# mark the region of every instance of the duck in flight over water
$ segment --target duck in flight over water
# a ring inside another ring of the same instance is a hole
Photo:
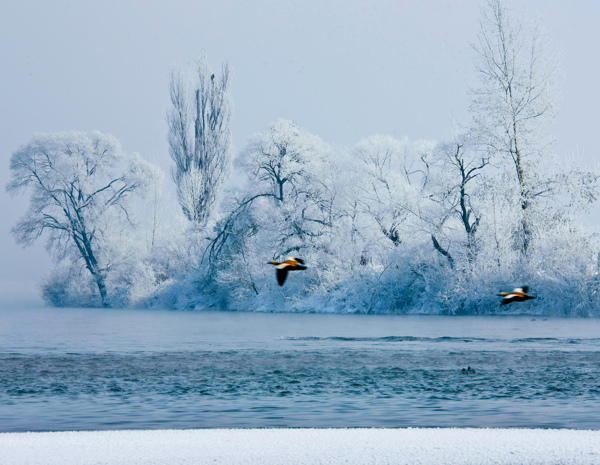
[[[527,294],[528,290],[528,286],[524,286],[519,288],[515,288],[511,293],[500,292],[499,296],[504,297],[500,305],[505,305],[514,302],[522,302],[528,300],[536,298]]]
[[[273,260],[268,262],[268,264],[272,264],[276,266],[277,270],[277,280],[279,285],[283,286],[289,271],[301,270],[305,270],[307,266],[303,266],[304,262],[303,260],[295,257],[287,257],[289,258],[281,263]]]

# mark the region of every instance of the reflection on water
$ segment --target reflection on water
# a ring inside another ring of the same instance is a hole
[[[257,427],[401,427],[412,426],[541,427],[600,428],[597,412],[600,407],[600,321],[575,319],[534,320],[515,317],[472,317],[257,314],[41,308],[43,309],[0,309],[0,431],[23,431],[140,428]]]

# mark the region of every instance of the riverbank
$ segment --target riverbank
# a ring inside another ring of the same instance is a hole
[[[358,429],[235,429],[104,431],[28,433],[0,433],[0,448],[3,464],[83,465],[88,464],[135,465],[166,464],[238,464],[242,465],[295,464],[459,464],[600,464],[600,431],[559,429],[500,429],[444,428]]]

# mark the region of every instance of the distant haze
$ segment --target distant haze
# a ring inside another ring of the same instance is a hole
[[[169,104],[168,86],[171,69],[179,66],[192,72],[194,63],[203,50],[215,71],[227,59],[234,70],[232,92],[235,107],[232,125],[235,152],[239,151],[250,136],[281,116],[288,118],[330,143],[351,146],[363,138],[377,133],[440,140],[449,136],[452,120],[468,120],[468,86],[475,81],[469,44],[477,34],[481,0],[357,1],[231,1],[168,2],[124,0],[120,2],[34,1],[7,0],[0,5],[0,210],[3,216],[0,225],[0,301],[40,299],[35,283],[53,267],[41,241],[27,250],[15,245],[10,229],[29,206],[26,196],[11,199],[5,192],[10,154],[37,132],[98,130],[118,137],[127,151],[138,152],[167,171],[170,166],[166,136],[165,114]],[[527,0],[513,4],[514,12],[540,13],[553,42],[564,53],[562,97],[552,132],[556,137],[555,151],[561,159],[571,155],[595,167],[600,100],[597,52],[600,36],[600,3],[595,0],[568,2],[553,0]]]

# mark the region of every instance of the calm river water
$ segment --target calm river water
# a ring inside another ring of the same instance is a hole
[[[469,427],[559,427],[600,429],[600,320],[486,316],[466,317],[227,313],[85,309],[0,308],[0,432],[119,429],[247,427]]]

